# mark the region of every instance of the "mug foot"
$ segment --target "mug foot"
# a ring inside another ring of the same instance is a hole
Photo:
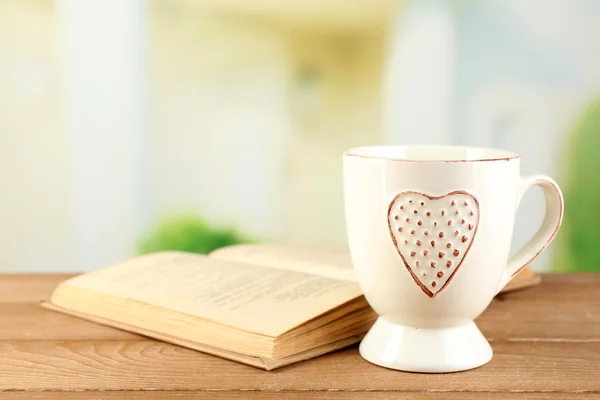
[[[485,364],[492,359],[492,350],[489,344],[477,327],[474,322],[457,327],[434,329],[417,328],[395,324],[388,321],[380,316],[361,343],[359,348],[360,354],[364,359],[374,364],[393,369],[412,372],[437,373],[454,372],[472,369]]]

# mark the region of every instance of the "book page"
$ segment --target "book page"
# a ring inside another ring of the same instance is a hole
[[[355,273],[353,269],[348,246],[340,244],[285,244],[267,243],[265,244],[252,244],[234,245],[215,250],[208,256],[221,259],[256,264],[300,272],[315,274],[326,277],[351,281],[356,281]]]
[[[70,279],[63,284],[121,297],[196,316],[200,318],[247,331],[275,337],[325,312],[361,295],[361,291],[356,283],[298,272],[222,260],[200,255],[178,252],[164,252],[143,256]]]

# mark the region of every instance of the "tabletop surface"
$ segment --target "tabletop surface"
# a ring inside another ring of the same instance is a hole
[[[476,322],[492,345],[495,355],[489,364],[471,371],[448,374],[420,374],[397,372],[372,365],[361,358],[355,347],[269,372],[46,310],[37,305],[40,299],[47,299],[58,282],[70,276],[64,275],[0,275],[0,395],[2,399],[26,399],[49,398],[82,399],[108,398],[149,400],[163,398],[168,394],[178,399],[199,398],[220,398],[240,399],[254,396],[261,399],[297,398],[368,399],[398,398],[409,399],[440,397],[447,399],[534,399],[555,398],[600,399],[600,274],[566,274],[562,275],[544,275],[540,286],[498,296]]]

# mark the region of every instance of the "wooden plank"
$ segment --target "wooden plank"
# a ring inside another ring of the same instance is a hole
[[[536,294],[546,292],[532,290],[519,300],[511,299],[509,295],[502,299],[495,299],[476,321],[477,325],[488,340],[501,339],[531,339],[587,341],[600,341],[600,299],[596,301],[568,300],[559,298],[555,301],[535,300]]]
[[[269,372],[163,343],[152,341],[122,342],[88,341],[69,342],[49,341],[0,342],[0,390],[10,391],[23,390],[151,390],[258,391],[335,390],[346,391],[455,392],[516,391],[600,392],[600,343],[527,342],[497,341],[492,343],[495,353],[493,360],[484,367],[462,373],[422,375],[394,371],[372,365],[362,359],[355,348]]]
[[[487,399],[494,400],[541,400],[554,398],[569,400],[573,399],[582,400],[599,399],[600,393],[582,392],[575,393],[553,392],[525,393],[521,392],[517,393],[504,392],[500,393],[480,392],[389,392],[382,391],[368,392],[347,392],[331,390],[326,391],[302,391],[298,392],[284,391],[275,392],[263,391],[214,391],[210,392],[202,391],[108,391],[95,392],[91,391],[77,392],[5,392],[0,394],[3,400],[34,400],[39,399],[50,400],[54,399],[69,400],[120,399],[129,400],[161,400],[167,398],[175,398],[180,400],[197,399],[213,399],[236,400],[252,398],[263,400],[300,399],[364,400],[426,400],[430,399],[465,400]]]
[[[311,398],[369,399],[382,398],[430,398],[437,395],[447,399],[502,398],[600,398],[600,290],[600,274],[570,274],[566,275],[544,275],[542,286],[498,296],[477,322],[486,336],[491,339],[495,354],[491,363],[476,370],[449,375],[417,375],[387,370],[367,363],[358,356],[355,348],[271,372],[267,372],[87,322],[41,309],[36,301],[48,297],[56,284],[71,275],[16,275],[0,276],[0,342],[0,371],[0,391],[3,398],[163,398],[166,393],[181,398],[247,398],[249,394],[265,399],[286,397],[303,398],[309,393]]]
[[[141,340],[141,336],[79,319],[63,314],[43,309],[38,303],[0,303],[0,340],[45,340],[49,339],[60,340]]]
[[[596,289],[600,283],[600,274],[543,274],[542,279],[542,284],[536,287],[499,295],[476,321],[481,330],[488,339],[530,339],[600,341],[600,291]]]
[[[0,277],[0,303],[20,303],[25,302],[36,303],[44,299],[48,299],[56,285],[60,282],[74,276],[73,274],[17,274],[2,274]]]
[[[600,293],[594,289],[600,282],[600,272],[593,274],[542,274],[542,284],[537,286],[511,292],[499,294],[496,298],[501,301],[506,300],[519,301],[523,300],[534,301],[549,301],[554,302],[558,299],[572,301],[585,301],[590,302],[600,300]],[[530,292],[536,293],[535,297],[530,296]]]

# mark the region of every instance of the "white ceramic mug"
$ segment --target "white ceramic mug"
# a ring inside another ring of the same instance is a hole
[[[554,237],[562,221],[563,201],[560,189],[552,179],[542,175],[520,176],[520,156],[503,150],[454,146],[376,146],[350,149],[343,155],[345,208],[349,243],[353,264],[361,287],[369,303],[380,316],[360,345],[360,353],[366,360],[385,367],[416,372],[447,372],[465,370],[485,364],[492,358],[492,349],[473,321],[481,314],[501,288],[516,274],[544,250]],[[519,252],[509,259],[509,253],[517,207],[526,190],[533,186],[540,186],[546,199],[546,214],[541,227],[534,236]]]

